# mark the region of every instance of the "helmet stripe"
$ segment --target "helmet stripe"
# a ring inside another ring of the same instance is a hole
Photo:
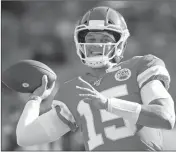
[[[103,7],[96,7],[98,8],[94,8],[90,13],[89,21],[90,20],[102,20],[106,21],[106,19],[108,8],[104,9],[101,8]]]

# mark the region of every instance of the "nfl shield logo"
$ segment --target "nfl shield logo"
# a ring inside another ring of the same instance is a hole
[[[124,81],[130,78],[131,74],[131,71],[129,69],[125,68],[120,70],[115,74],[115,79],[118,81]]]

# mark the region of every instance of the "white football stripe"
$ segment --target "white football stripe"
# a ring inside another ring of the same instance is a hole
[[[157,80],[152,80],[154,81],[151,81],[142,87],[141,91],[141,95],[142,101],[144,105],[147,105],[152,101],[159,98],[170,98],[170,94],[168,92],[164,87],[161,82]]]
[[[166,68],[162,66],[158,65],[151,67],[146,70],[140,74],[138,75],[137,80],[140,88],[144,82],[148,80],[151,76],[156,75],[165,75],[169,77],[170,80],[170,78],[169,74]]]

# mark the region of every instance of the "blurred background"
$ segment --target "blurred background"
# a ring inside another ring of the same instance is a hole
[[[80,71],[84,73],[85,69],[76,54],[76,51],[73,39],[73,32],[76,21],[89,9],[96,6],[109,6],[119,11],[123,15],[126,20],[131,36],[128,41],[127,48],[125,55],[125,60],[137,55],[153,54],[164,60],[167,68],[171,76],[171,85],[169,91],[175,101],[176,101],[176,35],[176,2],[172,1],[148,1],[146,2],[134,1],[81,1],[1,1],[1,46],[1,68],[2,72],[11,65],[23,59],[32,59],[40,61],[51,67],[59,76],[61,82],[69,79],[77,75]],[[20,150],[84,150],[84,148],[79,130],[75,133],[69,133],[67,134],[59,140],[49,144],[32,146],[30,147],[19,147],[16,142],[16,137],[15,133],[17,122],[22,112],[26,102],[24,96],[8,89],[1,82],[1,133],[2,137],[1,144],[2,150],[7,150],[11,151]],[[167,150],[176,150],[176,129],[169,131],[163,131],[164,137],[164,143]],[[50,107],[52,100],[51,98],[49,101],[42,104],[41,113],[47,111]]]

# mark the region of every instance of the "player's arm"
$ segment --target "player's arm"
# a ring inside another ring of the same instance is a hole
[[[170,81],[170,76],[165,66],[164,62],[160,59],[152,55],[146,55],[142,61],[143,61],[144,65],[142,68],[139,68],[139,74],[137,78],[138,83],[141,90],[140,92],[143,105],[141,110],[141,114],[139,116],[138,121],[137,123],[141,124],[141,123],[146,126],[147,125],[150,127],[156,127],[161,128],[171,129],[174,127],[175,119],[174,102],[171,96],[167,91],[169,87]]]
[[[31,100],[29,101],[28,101],[18,122],[16,131],[17,141],[18,145],[23,146],[28,146],[46,143],[54,141],[58,139],[63,135],[69,131],[70,131],[70,127],[61,120],[60,117],[58,117],[57,111],[53,108],[49,111],[39,116],[40,106],[40,101],[38,100]]]
[[[172,98],[168,92],[164,87],[162,83],[158,80],[153,80],[145,85],[141,90],[141,95],[144,105],[141,106],[141,110],[137,123],[148,127],[163,128],[167,129],[171,129],[174,127],[175,119],[174,102]]]
[[[27,103],[25,107],[17,125],[16,133],[17,137],[17,143],[21,146],[28,146],[40,144],[53,141],[56,140],[66,133],[71,130],[75,130],[76,126],[77,127],[74,119],[73,116],[65,104],[60,101],[56,101],[54,100],[52,104],[52,110],[40,116],[39,117],[40,107],[40,103],[41,103],[43,99],[47,98],[51,93],[54,87],[54,82],[51,88],[47,88],[47,77],[43,77],[42,82],[42,86],[36,89],[30,99]]]
[[[128,101],[113,98],[109,99],[108,100],[108,111],[113,112],[111,113],[117,114],[129,120],[134,123],[137,123],[144,126],[156,128],[171,129],[174,127],[175,119],[174,102],[171,96],[168,92],[167,90],[169,86],[170,78],[168,73],[164,65],[163,61],[150,55],[144,57],[145,60],[142,62],[146,62],[144,68],[141,68],[140,74],[138,76],[138,81],[140,89],[141,97],[143,103],[142,105]]]
[[[108,99],[108,111],[112,113],[116,114],[130,121],[135,124],[135,123],[148,127],[157,128],[168,129],[172,129],[174,126],[175,121],[174,102],[172,98],[165,88],[163,86],[160,81],[156,80],[154,80],[144,86],[141,90],[142,101],[145,102],[143,105],[129,101],[113,98]]]

